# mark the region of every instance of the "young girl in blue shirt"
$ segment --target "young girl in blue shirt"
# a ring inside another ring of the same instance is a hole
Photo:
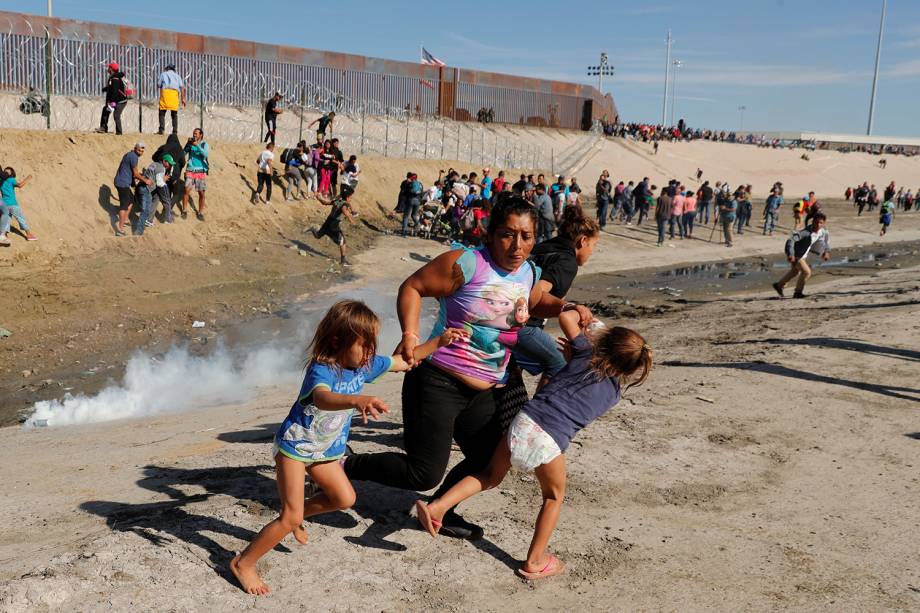
[[[361,394],[364,384],[372,382],[387,371],[407,371],[409,366],[400,355],[382,356],[376,353],[380,322],[375,313],[361,301],[345,300],[333,305],[318,326],[311,345],[312,351],[298,398],[275,436],[274,455],[281,506],[281,515],[265,526],[242,553],[233,558],[229,567],[246,593],[262,596],[270,591],[256,571],[256,562],[291,532],[302,545],[307,543],[307,535],[302,525],[303,519],[323,513],[350,508],[354,504],[356,495],[339,461],[344,457],[352,416],[359,412],[364,422],[390,410],[379,397]],[[465,331],[449,328],[442,334],[415,348],[415,360],[422,360],[438,349],[466,335]],[[304,501],[306,474],[322,491]]]

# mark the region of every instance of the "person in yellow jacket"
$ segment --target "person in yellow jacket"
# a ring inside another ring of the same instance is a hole
[[[178,130],[178,114],[179,106],[186,107],[186,90],[181,76],[176,72],[175,65],[169,64],[161,74],[158,81],[159,95],[159,126],[157,134],[162,135],[165,130],[165,115],[168,110],[171,115],[172,133],[176,134]]]

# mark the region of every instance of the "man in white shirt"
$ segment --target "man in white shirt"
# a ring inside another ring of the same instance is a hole
[[[186,93],[183,81],[177,72],[173,64],[168,64],[158,80],[159,96],[159,128],[157,134],[162,135],[165,130],[165,115],[167,110],[171,113],[172,133],[177,135],[178,127],[178,113],[179,105],[186,107]]]
[[[251,200],[252,204],[256,204],[261,195],[263,187],[266,187],[266,196],[265,203],[271,205],[273,166],[274,155],[273,151],[275,147],[274,142],[269,142],[266,146],[265,150],[260,154],[256,161],[258,168],[257,178],[258,182],[256,191],[254,192]]]
[[[791,265],[791,270],[778,281],[772,285],[780,297],[784,296],[783,288],[789,281],[798,276],[793,297],[798,299],[805,298],[803,291],[806,283],[811,274],[811,270],[806,260],[809,253],[813,252],[821,256],[822,260],[827,261],[830,257],[830,245],[829,234],[826,228],[827,217],[824,213],[818,212],[812,218],[811,225],[801,230],[794,232],[785,244],[785,251],[787,258]]]

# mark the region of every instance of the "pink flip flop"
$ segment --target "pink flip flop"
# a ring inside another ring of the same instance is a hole
[[[535,572],[526,571],[523,566],[517,570],[517,574],[525,579],[532,581],[551,577],[562,573],[565,569],[565,564],[554,555],[550,553],[549,560],[542,570]]]
[[[417,518],[419,522],[422,526],[432,537],[436,537],[442,525],[441,521],[432,518],[427,504],[424,501],[420,500],[416,502]]]

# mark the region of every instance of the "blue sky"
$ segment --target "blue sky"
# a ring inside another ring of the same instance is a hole
[[[397,2],[269,2],[202,0],[192,3],[175,0],[159,0],[153,3],[130,3],[123,0],[54,0],[55,16],[152,27],[417,61],[419,42],[450,65],[556,79],[597,83],[585,74],[585,66],[596,63],[599,53],[606,50],[617,74],[604,82],[626,120],[657,121],[661,116],[667,28],[673,29],[673,56],[684,62],[678,80],[677,113],[694,126],[737,130],[740,120],[739,106],[745,105],[744,128],[760,130],[811,130],[865,133],[882,0],[711,0],[650,2],[609,0],[553,2],[513,0],[506,2],[417,3]],[[920,137],[920,0],[889,0],[874,133]],[[44,14],[46,0],[5,0],[3,9]]]

